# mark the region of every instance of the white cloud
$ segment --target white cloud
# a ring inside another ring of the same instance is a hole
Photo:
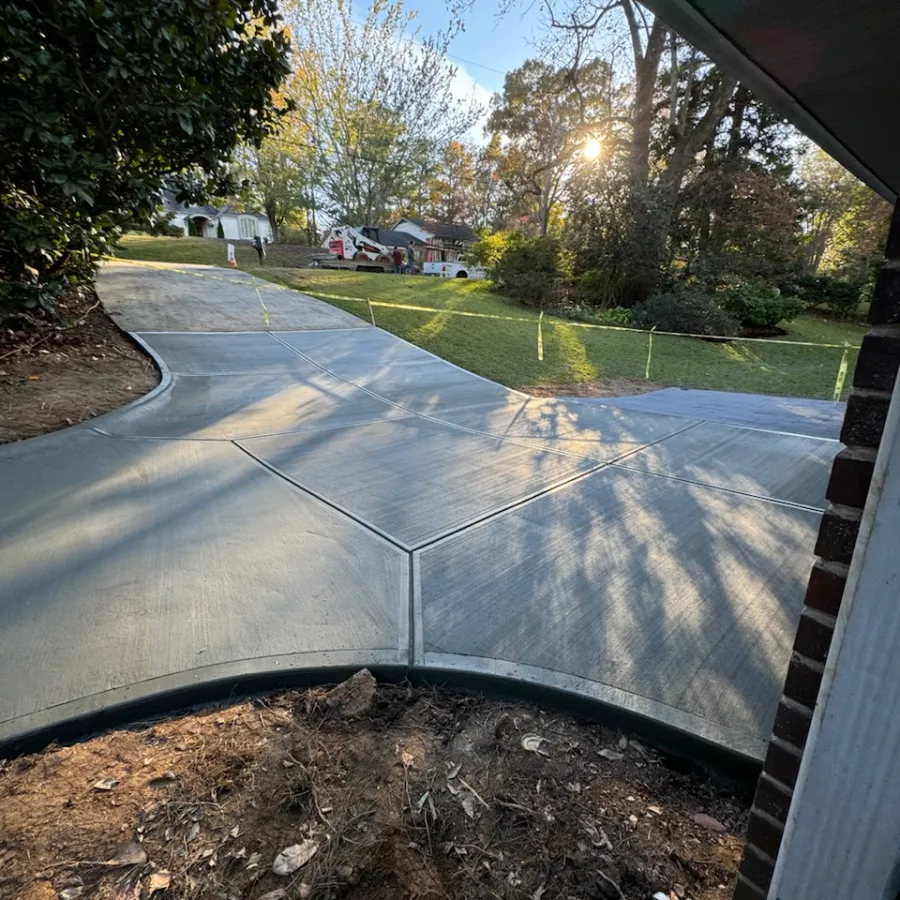
[[[489,115],[489,103],[494,93],[480,83],[460,64],[449,60],[456,70],[450,86],[451,92],[454,98],[467,103],[473,101],[481,108],[481,115],[477,123],[472,127],[467,135],[468,139],[479,145],[485,145],[487,141],[484,131]]]

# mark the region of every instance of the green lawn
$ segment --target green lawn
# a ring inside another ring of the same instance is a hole
[[[189,237],[157,237],[144,234],[131,233],[124,236],[116,250],[116,256],[123,259],[144,260],[148,261],[228,266],[227,255],[227,241],[223,239],[209,239]],[[267,248],[270,265],[306,265],[310,251],[307,247],[292,245],[274,245]],[[235,247],[236,261],[240,269],[249,270],[259,265],[257,255],[250,241],[232,241]]]
[[[301,269],[271,269],[260,272],[267,278],[314,295],[329,294],[434,308],[435,313],[375,307],[376,324],[457,364],[512,387],[585,383],[606,377],[644,378],[649,340],[645,334],[586,328],[546,315],[543,328],[544,361],[537,359],[537,313],[490,291],[487,283]],[[695,339],[655,336],[650,380],[666,385],[799,396],[831,398],[843,350],[735,341],[724,345]],[[789,325],[786,340],[859,344],[866,327],[803,315]],[[441,313],[442,309],[521,317],[524,322],[470,318]],[[361,304],[330,299],[332,303],[365,318],[368,309]],[[850,352],[846,394],[857,354]]]
[[[116,256],[121,258],[161,262],[200,264],[227,266],[227,257],[220,242],[202,238],[184,237],[180,238],[158,237],[141,234],[125,234],[116,250]],[[249,245],[246,249],[253,254],[252,261],[256,262],[256,254]],[[248,253],[247,258],[249,263],[250,257]]]
[[[492,292],[486,282],[346,272],[300,268],[258,267],[238,256],[239,266],[263,277],[315,295],[330,294],[382,302],[426,306],[432,313],[374,306],[376,324],[459,365],[511,387],[522,388],[541,385],[575,385],[607,377],[644,378],[649,340],[645,334],[587,328],[547,315],[543,325],[543,362],[537,356],[537,313]],[[719,344],[694,338],[654,337],[650,380],[665,385],[798,396],[831,398],[843,350],[736,341]],[[179,262],[223,262],[211,256],[202,239],[167,239],[136,236],[123,245],[129,258]],[[859,345],[866,327],[805,314],[786,326],[790,331],[785,340]],[[517,317],[525,321],[492,320],[452,315],[448,310]],[[366,304],[329,299],[334,304],[364,318],[368,316]],[[844,393],[849,389],[856,353],[851,351]]]

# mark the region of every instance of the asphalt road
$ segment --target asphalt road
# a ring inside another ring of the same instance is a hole
[[[750,759],[761,759],[778,700],[805,591],[835,440],[766,426],[766,399],[756,398],[753,428],[717,421],[710,397],[703,416],[665,400],[666,413],[631,406],[531,398],[473,375],[311,298],[273,289],[268,324],[261,317],[257,286],[226,270],[120,266],[102,272],[98,292],[109,310],[157,357],[166,374],[159,389],[131,406],[75,428],[0,449],[0,743],[142,699],[204,685],[239,684],[266,674],[283,679],[362,666],[481,683],[487,677],[621,710]],[[783,425],[783,403],[771,399],[772,425]],[[223,307],[228,327],[211,328]]]

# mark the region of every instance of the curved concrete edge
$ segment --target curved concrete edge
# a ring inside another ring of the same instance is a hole
[[[128,727],[214,703],[233,702],[266,692],[338,683],[365,666],[378,680],[390,683],[403,682],[536,704],[600,724],[631,730],[670,758],[688,762],[737,779],[755,783],[761,769],[766,743],[657,702],[616,688],[558,672],[502,661],[448,654],[426,654],[425,664],[410,668],[399,661],[396,651],[325,651],[248,659],[186,671],[99,693],[0,723],[0,756],[11,757],[40,751],[52,743],[72,743],[110,729]]]
[[[98,426],[98,423],[127,411],[140,407],[170,389],[173,382],[173,375],[164,358],[136,333],[128,332],[123,332],[151,358],[159,369],[161,376],[160,382],[153,390],[124,406],[104,414],[91,421],[90,426],[96,432],[105,436],[117,437],[119,436]]]
[[[254,694],[280,689],[314,686],[343,680],[362,668],[369,668],[375,676],[388,681],[402,680],[408,670],[406,664],[398,660],[398,649],[320,651],[254,658],[212,665],[171,674],[90,695],[0,723],[0,755],[18,755],[38,751],[51,743],[81,740],[99,731],[132,725],[142,720],[186,711],[192,707],[219,701],[235,700]]]
[[[474,678],[518,686],[532,702],[536,693],[558,698],[554,704],[591,711],[594,718],[599,710],[604,712],[603,720],[621,720],[635,731],[652,736],[655,743],[668,746],[679,754],[704,758],[722,757],[747,766],[761,767],[767,747],[767,739],[753,737],[652,699],[612,686],[562,672],[500,660],[479,657],[425,652],[421,671],[444,674],[449,682],[456,683]]]
[[[145,342],[135,334],[122,331],[124,335],[137,345],[150,357],[160,372],[160,382],[151,391],[122,406],[107,412],[93,419],[33,437],[3,445],[0,449],[30,445],[52,438],[57,438],[61,435],[82,432],[91,432],[105,436],[117,436],[97,426],[105,419],[109,419],[121,413],[138,407],[168,390],[171,386],[173,379],[172,373],[164,359],[160,356]]]

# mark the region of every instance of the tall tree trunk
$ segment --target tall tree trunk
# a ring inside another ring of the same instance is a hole
[[[647,254],[654,218],[649,181],[651,131],[654,115],[654,95],[668,30],[659,19],[654,19],[644,46],[636,13],[631,0],[623,0],[622,6],[628,23],[634,57],[635,73],[635,95],[632,116],[632,133],[628,158],[628,189],[627,220],[629,229],[625,251],[625,267],[630,281],[622,300],[627,305],[633,305],[648,296],[656,285],[658,264]]]

